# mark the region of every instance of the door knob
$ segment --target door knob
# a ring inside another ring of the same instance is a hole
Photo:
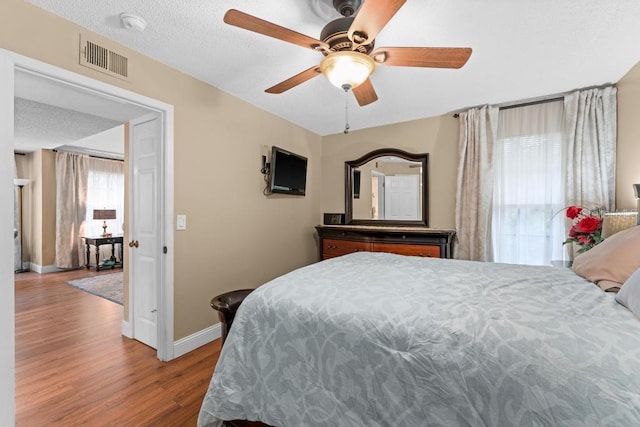
[[[132,240],[132,241],[128,243],[129,247],[137,247],[135,248],[139,247],[139,242],[136,240]]]

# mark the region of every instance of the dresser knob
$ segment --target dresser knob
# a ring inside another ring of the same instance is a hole
[[[404,235],[402,235],[402,239],[406,239],[406,236]]]

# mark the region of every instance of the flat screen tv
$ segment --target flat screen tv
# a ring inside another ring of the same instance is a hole
[[[272,152],[270,170],[270,191],[273,193],[280,193],[296,195],[305,195],[307,164],[307,158],[290,152],[273,145]]]

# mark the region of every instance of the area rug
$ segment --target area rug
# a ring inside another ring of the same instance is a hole
[[[66,282],[66,284],[70,285],[87,292],[114,302],[123,305],[123,272],[116,272],[118,273],[104,274]]]

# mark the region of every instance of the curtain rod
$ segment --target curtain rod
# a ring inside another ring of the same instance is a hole
[[[512,104],[503,105],[501,106],[497,106],[499,110],[506,110],[510,109],[530,106],[542,104],[552,102],[560,101],[564,99],[564,96],[554,96],[556,97],[542,99],[534,100]],[[459,118],[459,113],[454,113],[453,116],[455,118]]]
[[[63,152],[67,152],[79,154],[88,156],[88,157],[100,159],[124,162],[124,159],[122,159],[114,157],[103,156],[94,154],[90,154],[87,152],[76,151],[61,149],[53,149],[50,151],[56,152],[60,151]]]
[[[493,105],[499,108],[499,110],[503,110],[520,107],[524,107],[562,100],[567,95],[574,92],[609,87],[615,87],[615,84],[607,83],[608,84],[590,86],[562,93],[523,100],[511,102],[506,102]],[[460,113],[474,107],[470,107],[452,114],[454,118],[458,118]]]
[[[558,96],[560,97],[557,97],[532,101],[521,103],[509,105],[502,106],[498,107],[500,111],[501,110],[505,110],[514,108],[530,106],[542,104],[552,102],[561,101],[565,98],[562,96]]]

